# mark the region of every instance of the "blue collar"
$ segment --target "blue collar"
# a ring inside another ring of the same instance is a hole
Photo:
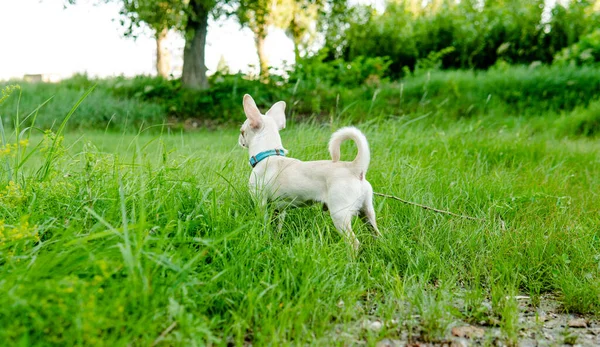
[[[258,163],[267,158],[271,156],[285,156],[285,151],[282,149],[271,149],[273,150],[269,150],[261,152],[252,157],[251,156],[249,161],[251,166],[254,168]]]

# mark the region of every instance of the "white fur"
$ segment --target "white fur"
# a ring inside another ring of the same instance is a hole
[[[324,203],[329,210],[335,227],[353,246],[356,251],[360,244],[351,228],[352,217],[360,213],[366,217],[376,236],[380,235],[376,222],[372,199],[373,195],[372,187],[365,177],[370,160],[370,154],[366,137],[355,127],[344,127],[334,133],[329,143],[329,150],[332,157],[331,161],[327,160],[306,162],[287,157],[273,156],[266,158],[253,168],[249,183],[251,194],[265,205],[269,201],[274,201],[279,210],[289,206],[299,206],[314,202]],[[277,102],[263,117],[251,96],[245,94],[243,104],[247,119],[242,126],[239,141],[240,145],[248,148],[250,156],[272,149],[283,149],[279,131],[285,127],[285,102]],[[358,153],[353,162],[340,161],[340,144],[347,139],[353,140],[358,148]]]

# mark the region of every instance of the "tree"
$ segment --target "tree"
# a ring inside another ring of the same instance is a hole
[[[342,57],[343,53],[343,49],[347,44],[347,38],[345,34],[346,31],[360,14],[354,8],[350,7],[347,0],[325,0],[326,4],[319,12],[317,23],[317,31],[323,34],[324,38],[326,54],[329,60]]]
[[[184,57],[184,61],[182,75],[182,82],[183,86],[193,89],[206,89],[209,87],[206,73],[207,69],[205,63],[205,55],[206,39],[208,27],[208,21],[211,11],[216,10],[219,0],[190,0],[185,9],[186,19],[184,29],[185,40]]]
[[[170,68],[170,57],[165,45],[167,36],[170,29],[180,30],[183,17],[183,2],[175,0],[122,0],[122,7],[120,13],[122,16],[121,25],[128,25],[125,36],[134,36],[134,29],[145,23],[153,30],[156,41],[156,66],[157,74],[165,78],[169,76]]]
[[[145,23],[154,30],[157,41],[157,69],[160,73],[165,71],[167,63],[162,53],[165,52],[163,42],[169,29],[174,29],[184,33],[186,44],[184,50],[184,61],[182,75],[182,86],[193,89],[208,89],[207,69],[205,65],[205,49],[208,26],[208,19],[211,14],[216,17],[223,13],[223,8],[234,0],[96,0],[105,3],[112,1],[122,3],[122,8],[120,12],[122,16],[121,25],[128,27],[124,35],[132,35],[133,29]],[[65,0],[70,4],[75,4],[78,0]]]
[[[294,45],[295,61],[298,62],[300,60],[302,48],[306,49],[312,42],[315,36],[316,24],[319,12],[325,3],[323,0],[276,0],[273,16],[275,17],[275,25],[285,30],[288,37],[290,37]]]
[[[124,35],[127,37],[137,38],[136,30],[144,23],[151,29],[156,40],[156,68],[158,76],[168,77],[170,70],[170,57],[165,45],[167,35],[170,29],[180,30],[184,19],[183,9],[184,5],[183,1],[177,0],[97,0],[98,3],[120,2],[122,6],[119,13],[121,14],[120,24],[126,28]],[[70,4],[76,4],[77,0],[66,0]]]
[[[227,4],[230,0],[122,0],[123,4],[123,13],[131,18],[137,18],[139,22],[144,22],[157,32],[157,51],[161,51],[161,40],[169,29],[174,29],[183,32],[185,39],[184,58],[182,76],[182,85],[188,88],[201,90],[208,88],[207,69],[205,63],[205,52],[208,27],[208,20],[210,15],[218,16],[221,12],[221,6]],[[159,66],[159,58],[156,65]]]
[[[264,44],[270,26],[276,26],[283,29],[293,42],[296,63],[301,59],[301,50],[306,50],[316,36],[316,31],[321,27],[318,22],[319,18],[324,22],[328,20],[334,21],[340,18],[339,14],[346,9],[347,0],[239,0],[237,8],[235,12],[242,27],[249,27],[254,34],[255,41],[259,62],[261,79],[265,80],[269,77],[268,67],[268,58],[266,54]]]
[[[265,80],[269,77],[268,64],[268,58],[265,51],[265,42],[268,31],[268,27],[273,24],[274,17],[272,14],[277,0],[238,0],[239,4],[235,12],[239,22],[242,27],[248,27],[253,32],[259,61],[261,79]]]

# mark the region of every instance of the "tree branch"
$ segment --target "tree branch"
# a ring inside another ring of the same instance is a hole
[[[446,210],[442,210],[428,206],[405,200],[392,195],[390,195],[374,192],[374,195],[381,196],[386,198],[390,198],[401,202],[405,204],[416,206],[424,209],[439,213],[446,214],[453,216],[471,220],[484,222],[487,219],[483,218],[478,218],[465,215],[455,213]]]

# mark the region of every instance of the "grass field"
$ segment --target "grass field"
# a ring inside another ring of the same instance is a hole
[[[563,137],[558,129],[569,121],[556,118],[485,117],[451,120],[425,114],[357,124],[369,140],[373,158],[367,176],[375,191],[486,220],[481,222],[446,216],[377,197],[375,202],[382,238],[374,239],[358,219],[353,225],[363,246],[355,257],[335,230],[329,216],[318,206],[290,211],[280,234],[269,220],[273,210],[260,210],[251,200],[246,188],[250,169],[246,151],[237,146],[238,129],[184,133],[155,130],[136,134],[94,131],[39,135],[8,134],[2,153],[0,215],[0,345],[126,345],[283,344],[371,344],[408,333],[411,340],[443,342],[453,322],[492,322],[500,328],[502,341],[514,345],[519,339],[520,323],[515,295],[530,295],[534,306],[545,293],[555,295],[566,312],[596,315],[600,312],[600,144],[591,137]],[[329,158],[326,145],[331,133],[346,122],[291,124],[282,133],[283,142],[292,157],[309,160]],[[348,142],[343,147],[345,160],[354,158],[354,147]],[[365,322],[384,322],[378,329],[365,328]]]

